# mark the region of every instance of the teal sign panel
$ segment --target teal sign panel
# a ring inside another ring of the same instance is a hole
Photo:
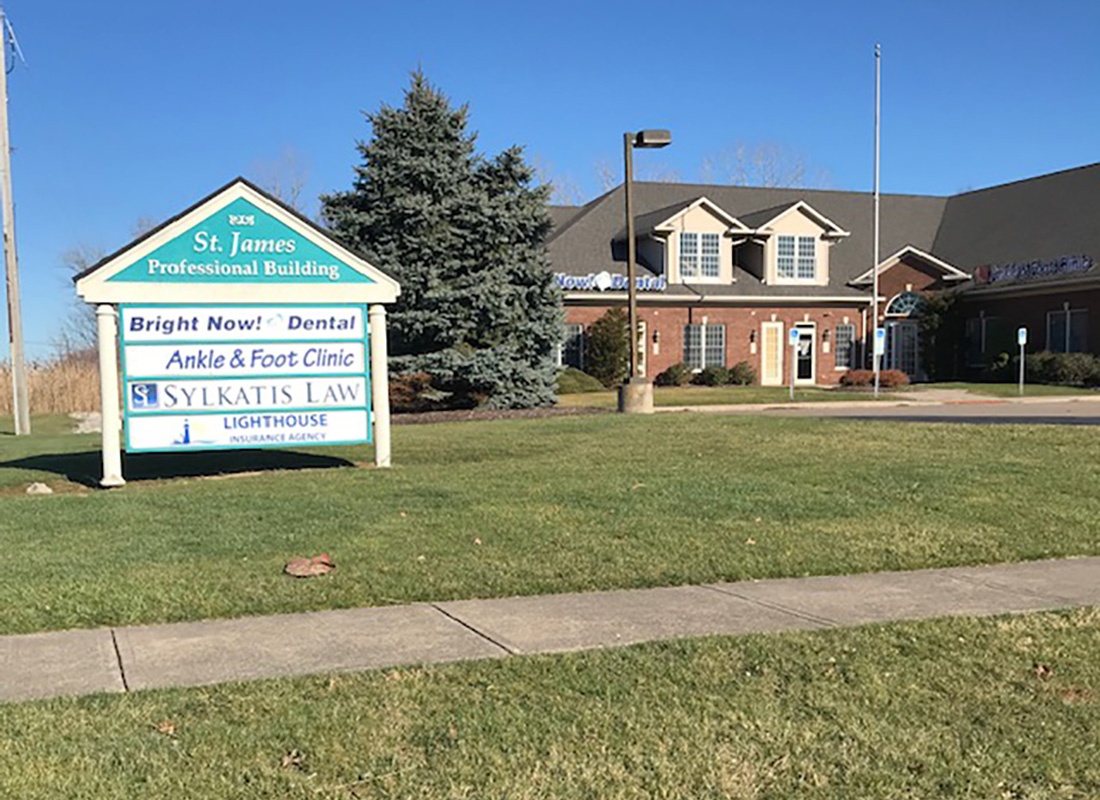
[[[154,283],[297,283],[320,284],[347,283],[374,283],[371,279],[241,197],[109,278],[108,282]]]

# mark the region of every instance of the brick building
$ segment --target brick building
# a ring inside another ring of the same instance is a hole
[[[763,385],[782,385],[793,379],[800,384],[834,384],[847,369],[865,365],[871,311],[873,198],[869,193],[640,182],[635,184],[639,317],[643,330],[641,369],[651,378],[678,361],[695,368],[749,361]],[[1030,328],[1032,350],[1087,350],[1100,344],[1099,315],[1089,317],[1088,309],[1100,296],[1100,276],[1092,256],[1100,250],[1100,168],[1099,164],[949,197],[886,194],[881,197],[880,323],[887,331],[883,369],[902,369],[917,381],[924,376],[917,320],[927,293],[958,288],[967,318],[967,362],[976,365],[1001,349],[1020,324]],[[623,190],[620,186],[581,207],[553,207],[549,254],[567,309],[568,334],[562,362],[584,368],[584,329],[609,309],[626,303],[626,247]],[[797,348],[787,346],[790,328],[798,330]]]

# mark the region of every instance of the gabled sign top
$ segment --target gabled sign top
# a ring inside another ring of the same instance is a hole
[[[240,177],[191,208],[96,265],[76,278],[78,294],[87,302],[238,302],[392,302],[400,291],[396,282],[335,241],[321,228]]]

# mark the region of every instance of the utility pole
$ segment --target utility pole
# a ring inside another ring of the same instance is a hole
[[[5,260],[8,318],[13,389],[13,406],[15,430],[16,435],[28,435],[31,431],[30,424],[29,403],[22,332],[21,310],[14,219],[14,206],[12,193],[8,115],[7,76],[7,60],[8,38],[11,34],[13,48],[17,46],[4,12],[0,7],[0,40],[3,46],[0,64],[0,190],[3,220],[3,241]]]

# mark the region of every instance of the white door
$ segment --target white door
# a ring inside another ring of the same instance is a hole
[[[783,384],[783,372],[784,326],[782,322],[762,322],[761,327],[761,385],[768,386],[778,386]]]

